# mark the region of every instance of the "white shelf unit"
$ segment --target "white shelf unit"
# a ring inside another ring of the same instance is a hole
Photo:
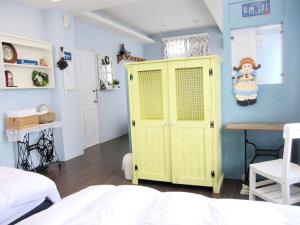
[[[55,88],[55,84],[53,64],[53,59],[52,44],[47,42],[27,38],[23,37],[6,34],[0,34],[0,89],[5,90],[28,89],[38,89]],[[32,60],[39,62],[41,58],[45,59],[48,65],[49,66],[33,65],[22,64],[12,63],[4,63],[3,56],[2,43],[4,42],[9,43],[13,45],[16,50],[17,54],[17,59]],[[48,74],[49,82],[47,86],[41,87],[34,86],[32,79],[32,72],[35,70],[40,71]],[[5,72],[6,70],[10,71],[13,75],[14,85],[15,87],[7,87],[6,84]]]

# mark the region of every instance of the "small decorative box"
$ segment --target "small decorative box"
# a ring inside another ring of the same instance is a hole
[[[32,65],[38,65],[38,61],[32,60],[21,59],[17,59],[17,64],[21,64]]]

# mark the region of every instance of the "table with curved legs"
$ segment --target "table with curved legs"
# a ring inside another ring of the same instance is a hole
[[[35,127],[25,129],[15,130],[8,130],[6,131],[9,141],[13,142],[17,142],[18,153],[17,156],[17,168],[19,168],[28,171],[36,171],[45,168],[47,164],[51,163],[58,162],[58,157],[55,150],[54,139],[53,131],[54,133],[54,128],[58,128],[62,126],[60,122],[54,122],[52,123],[39,125]],[[40,156],[40,163],[38,167],[35,167],[31,156],[31,151],[37,151]],[[39,134],[38,140],[32,144],[30,142],[30,134],[35,132]],[[59,165],[60,168],[60,162]]]

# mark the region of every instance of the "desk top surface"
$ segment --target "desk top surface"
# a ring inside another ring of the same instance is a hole
[[[255,130],[260,131],[258,130],[265,131],[283,131],[284,123],[228,123],[225,127],[225,129],[230,130]]]

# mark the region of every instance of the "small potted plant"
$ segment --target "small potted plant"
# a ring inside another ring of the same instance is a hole
[[[118,88],[120,88],[119,83],[120,85],[120,81],[116,79],[114,79],[110,82],[109,83],[109,84],[113,89]]]

